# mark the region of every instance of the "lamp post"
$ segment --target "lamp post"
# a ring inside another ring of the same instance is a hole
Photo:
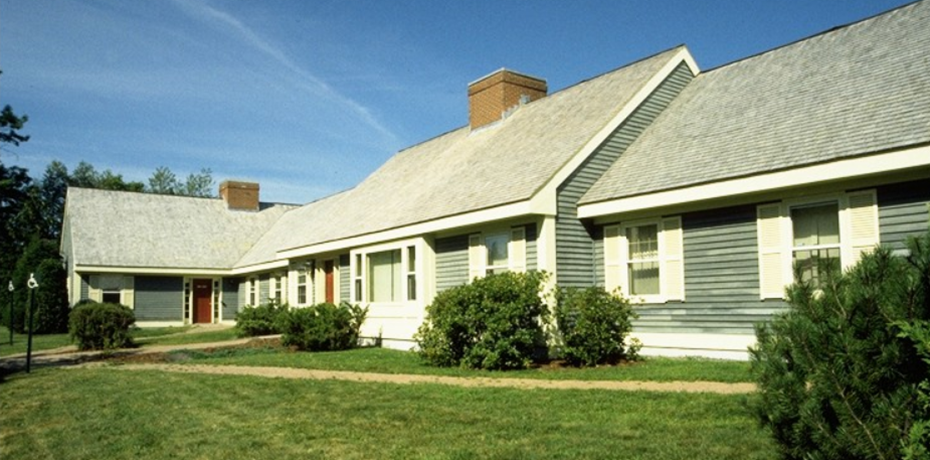
[[[30,291],[30,302],[28,318],[28,332],[27,351],[26,372],[30,374],[31,364],[32,339],[33,337],[33,322],[35,307],[35,290],[39,285],[35,279],[34,274],[30,273],[30,277],[27,283],[27,285]]]
[[[12,348],[13,342],[13,320],[14,292],[14,286],[12,280],[10,280],[8,285],[9,297],[9,325],[8,323],[10,338],[9,343]]]

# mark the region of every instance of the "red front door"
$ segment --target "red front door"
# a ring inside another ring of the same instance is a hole
[[[331,260],[324,262],[325,286],[325,302],[330,303],[334,303],[334,262]]]
[[[212,280],[206,279],[196,279],[193,281],[194,287],[193,291],[194,317],[193,323],[212,323]]]

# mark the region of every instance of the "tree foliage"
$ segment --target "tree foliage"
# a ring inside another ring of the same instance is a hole
[[[516,369],[529,367],[538,357],[545,356],[546,342],[542,326],[548,318],[548,308],[539,295],[546,274],[537,272],[525,273],[506,272],[475,279],[472,283],[456,287],[439,293],[427,308],[427,319],[420,327],[415,337],[419,346],[419,354],[426,361],[437,366],[457,366],[479,369]]]
[[[56,318],[63,310],[67,316],[68,301],[64,289],[65,277],[56,242],[42,239],[33,239],[16,263],[12,278],[14,286],[14,313],[13,330],[20,333],[25,333],[30,291],[27,286],[30,275],[34,275],[39,284],[35,291],[37,311],[42,311],[42,317],[50,319],[47,323],[35,328],[34,332],[66,332]],[[8,309],[2,308],[3,325],[9,324]]]
[[[179,181],[176,175],[167,167],[162,166],[157,168],[148,181],[148,187],[146,191],[151,193],[171,195],[179,195],[201,197],[212,197],[215,182],[212,177],[212,171],[208,168],[202,168],[198,174],[191,173],[184,182]]]
[[[760,390],[753,407],[762,424],[772,432],[785,459],[882,459],[901,458],[904,449],[926,439],[930,417],[926,397],[930,364],[916,337],[928,337],[926,330],[930,316],[930,240],[929,235],[908,241],[909,256],[897,256],[882,247],[864,257],[856,266],[844,273],[826,270],[817,284],[801,280],[788,288],[789,310],[768,325],[757,326],[758,345],[751,349],[752,369]],[[908,328],[916,328],[923,333],[907,333]],[[923,401],[919,388],[924,385]]]

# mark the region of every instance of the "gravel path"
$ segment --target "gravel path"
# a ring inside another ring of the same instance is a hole
[[[405,384],[438,384],[468,387],[487,387],[529,389],[565,389],[666,392],[733,394],[746,394],[755,391],[756,385],[749,383],[693,382],[594,381],[564,380],[547,380],[512,378],[459,377],[403,374],[391,374],[266,367],[216,365],[140,364],[125,364],[106,367],[110,369],[129,371],[162,371],[166,372],[250,376],[273,378],[316,380],[337,380],[361,382]]]

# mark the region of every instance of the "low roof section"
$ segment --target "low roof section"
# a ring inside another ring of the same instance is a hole
[[[683,46],[655,55],[590,80],[582,82],[521,107],[501,121],[489,126],[473,130],[466,126],[399,152],[355,188],[322,203],[311,204],[292,212],[273,229],[279,250],[300,248],[388,230],[529,200],[622,111],[659,71],[674,59],[681,59]],[[251,264],[265,257],[256,257]]]
[[[285,212],[296,207],[291,205],[261,203],[259,211],[228,210],[223,199],[160,195],[144,193],[100,190],[69,187],[67,195],[65,217],[65,228],[72,245],[72,263],[79,267],[119,268],[196,269],[229,270]]]
[[[700,74],[582,198],[582,212],[587,205],[666,191],[870,154],[930,142],[930,2],[922,1]]]

